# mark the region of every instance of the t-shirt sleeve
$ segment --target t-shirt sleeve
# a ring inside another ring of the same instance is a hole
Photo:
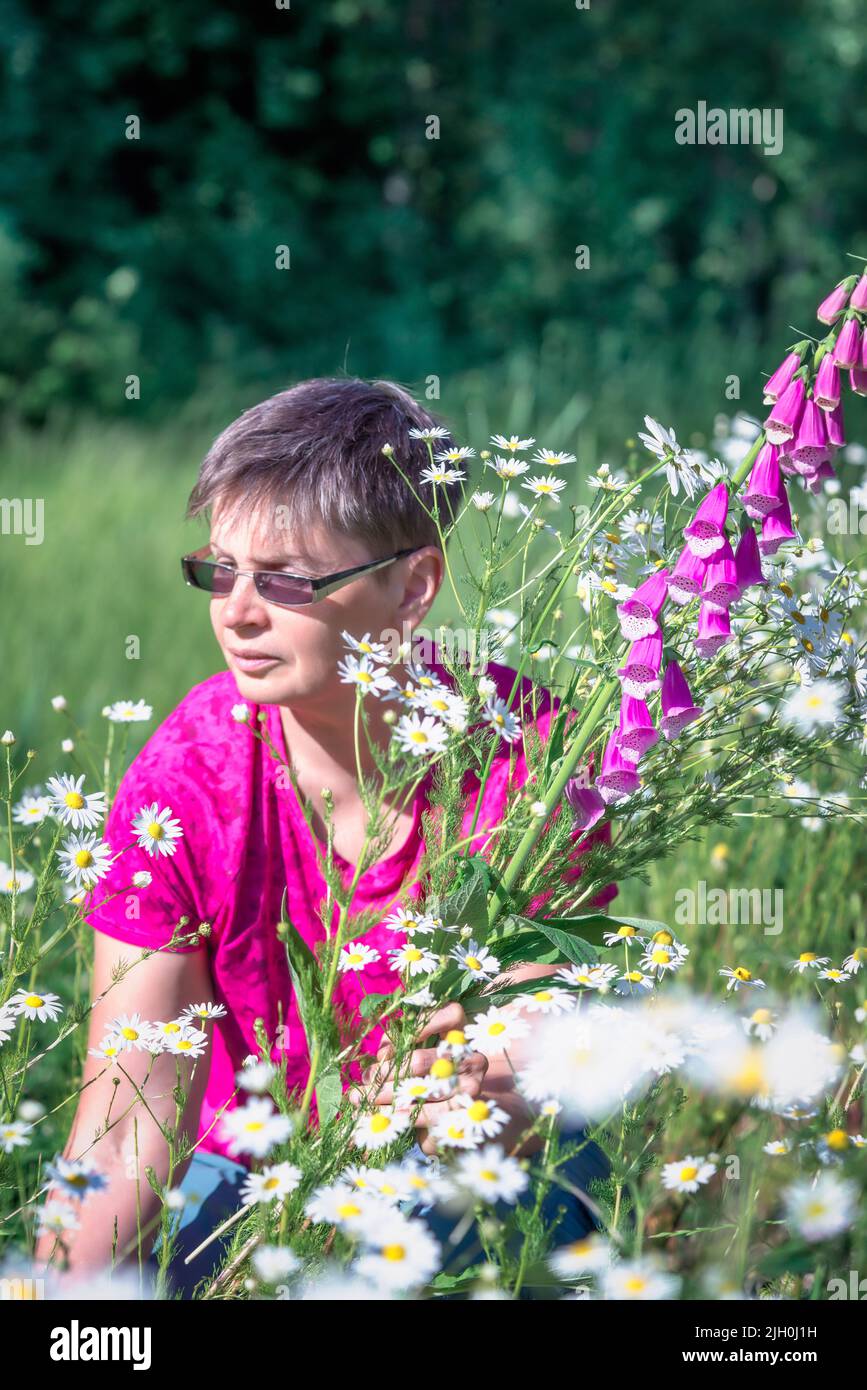
[[[187,938],[214,909],[206,874],[207,860],[201,852],[207,848],[208,815],[204,797],[190,780],[179,779],[174,771],[170,778],[156,778],[151,760],[138,757],[125,772],[110,809],[103,835],[115,856],[110,871],[89,891],[82,906],[83,919],[98,932],[146,949],[164,948],[177,932]],[[172,819],[180,822],[182,836],[172,841],[174,854],[151,853],[138,844],[139,835],[131,822],[156,802],[157,813],[169,808]],[[202,948],[204,937],[170,948],[187,952]],[[133,882],[137,874],[149,874],[150,882]],[[179,927],[181,917],[187,917],[187,923]]]

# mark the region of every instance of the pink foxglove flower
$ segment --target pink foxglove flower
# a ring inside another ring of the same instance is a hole
[[[839,368],[831,353],[826,353],[820,364],[814,385],[813,398],[817,406],[826,411],[833,410],[840,402],[840,379]]]
[[[846,306],[849,299],[851,284],[851,278],[843,281],[822,301],[817,310],[817,319],[830,326]]]
[[[626,640],[636,641],[643,637],[653,635],[659,631],[658,617],[667,596],[667,586],[668,570],[662,569],[648,577],[634,592],[631,597],[618,607],[618,616],[622,633]]]
[[[691,722],[698,718],[704,710],[694,704],[689,686],[681,668],[677,662],[671,661],[666,665],[661,692],[662,715],[660,719],[660,728],[666,739],[670,740],[674,738]]]
[[[643,700],[649,692],[658,688],[660,683],[659,676],[662,654],[662,634],[658,633],[638,640],[630,647],[624,667],[618,669],[617,673],[621,680],[623,691],[627,694]]]
[[[721,482],[711,489],[699,505],[692,520],[684,529],[684,535],[690,550],[699,557],[708,558],[723,547],[725,540],[725,524],[728,507],[728,490],[726,482]]]
[[[851,370],[849,374],[850,389],[859,396],[867,395],[867,368],[862,367]],[[867,334],[864,339],[867,340]]]
[[[583,833],[589,831],[603,815],[605,810],[605,803],[596,787],[581,786],[579,779],[573,777],[566,783],[565,796],[573,812],[573,829]]]
[[[795,467],[799,473],[808,473],[814,471],[820,463],[829,458],[830,452],[826,424],[826,415],[818,406],[814,400],[809,399],[805,403],[798,430],[790,451],[791,457]]]
[[[826,426],[829,445],[835,448],[843,447],[846,442],[843,415],[842,401],[835,409],[826,414]]]
[[[668,580],[669,594],[673,602],[683,606],[701,591],[708,562],[705,558],[695,555],[687,543],[684,547]]]
[[[804,477],[803,481],[811,493],[816,494],[821,492],[825,479],[836,477],[833,467],[830,462],[825,461],[816,469],[814,473]]]
[[[861,332],[857,319],[853,317],[845,322],[839,333],[834,350],[834,360],[839,367],[850,369],[861,365]]]
[[[724,548],[710,559],[706,573],[704,585],[700,596],[702,604],[717,609],[726,610],[740,596],[734,557],[730,543],[726,541]]]
[[[596,785],[601,795],[606,802],[614,801],[637,790],[642,782],[632,763],[625,759],[617,743],[616,731],[611,734],[604,750],[600,773],[596,779]]]
[[[781,482],[778,446],[766,443],[762,447],[754,463],[745,492],[740,499],[749,516],[759,519],[780,505]]]
[[[754,529],[750,526],[742,533],[735,552],[735,566],[740,596],[750,586],[766,583],[762,568],[758,539]]]
[[[803,409],[805,397],[805,385],[803,377],[796,377],[785,390],[769,414],[764,423],[767,440],[775,445],[785,445],[795,434]]]
[[[645,701],[624,693],[621,701],[619,725],[617,738],[621,753],[628,762],[636,764],[650,746],[657,742],[659,735],[653,724],[652,717]]]
[[[728,610],[713,607],[703,603],[700,608],[697,635],[693,642],[700,656],[705,659],[713,657],[720,648],[732,639],[733,635],[730,625]]]
[[[766,516],[762,523],[762,533],[759,542],[760,553],[763,557],[775,555],[781,544],[785,541],[796,538],[796,533],[793,526],[788,496],[784,489],[780,507]]]
[[[789,353],[764,386],[763,394],[765,404],[775,404],[781,395],[789,385],[795,372],[801,366],[801,353],[793,351]]]
[[[867,273],[863,274],[852,292],[849,302],[850,307],[862,310],[867,309]]]

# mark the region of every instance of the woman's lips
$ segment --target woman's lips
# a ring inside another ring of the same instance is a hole
[[[278,664],[278,658],[265,655],[244,655],[230,651],[231,657],[240,670],[251,672],[257,672]]]

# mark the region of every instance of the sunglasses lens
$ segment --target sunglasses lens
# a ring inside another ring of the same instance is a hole
[[[313,590],[310,581],[286,575],[262,573],[257,578],[257,587],[262,598],[273,603],[294,606],[308,604],[313,600]]]
[[[227,567],[202,560],[193,559],[185,561],[185,575],[192,584],[204,590],[221,594],[226,594],[230,592],[234,583],[234,573]]]

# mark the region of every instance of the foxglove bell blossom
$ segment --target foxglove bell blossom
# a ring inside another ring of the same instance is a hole
[[[770,405],[776,403],[781,395],[789,385],[795,372],[801,366],[801,353],[797,351],[791,351],[769,379],[763,389],[764,403]]]
[[[739,593],[741,597],[747,588],[757,584],[767,583],[763,573],[758,539],[754,529],[750,526],[742,533],[735,552],[735,567]]]
[[[675,661],[671,661],[666,666],[661,689],[661,701],[662,715],[660,719],[660,728],[666,739],[670,740],[674,738],[690,723],[701,716],[703,709],[694,704],[689,685],[679,664]]]
[[[609,738],[604,751],[600,773],[596,779],[596,785],[601,795],[606,802],[614,801],[637,790],[642,781],[635,769],[634,764],[625,758],[617,742],[617,734],[615,730]]]
[[[706,558],[695,555],[687,543],[683,549],[667,582],[672,601],[683,606],[701,591],[708,562]]]
[[[765,442],[754,463],[746,489],[740,500],[749,516],[755,519],[759,519],[780,505],[782,484],[780,474],[779,447]]]
[[[830,457],[825,414],[812,398],[805,402],[798,429],[789,452],[795,467],[799,473],[810,473]]]
[[[817,319],[826,324],[831,325],[847,305],[849,298],[851,286],[851,278],[844,279],[835,288],[821,303],[817,309]]]
[[[784,487],[780,507],[763,518],[761,537],[759,541],[759,549],[763,557],[775,555],[781,544],[796,537],[796,532],[792,523],[791,513],[787,494]]]
[[[688,547],[696,555],[702,558],[708,558],[725,545],[725,524],[728,507],[728,488],[724,481],[712,488],[699,505],[692,520],[684,529]]]
[[[840,379],[839,368],[831,353],[826,353],[820,364],[814,385],[813,398],[818,406],[824,410],[833,410],[840,402]]]
[[[803,409],[805,397],[805,384],[802,377],[795,377],[775,404],[764,423],[767,440],[772,444],[785,445],[795,435]]]
[[[849,307],[864,311],[867,310],[867,273],[862,275],[854,289],[849,300]]]
[[[649,692],[659,687],[659,677],[662,655],[662,634],[658,633],[633,643],[627,655],[625,665],[617,671],[624,692],[638,699],[644,699]]]
[[[622,755],[628,762],[636,764],[647,750],[658,741],[658,733],[654,726],[650,712],[645,701],[624,693],[621,702],[619,724],[617,738]]]
[[[637,641],[644,637],[654,635],[660,631],[658,617],[667,596],[668,570],[662,569],[648,577],[618,609],[618,616],[623,637],[629,641]]]
[[[833,351],[836,364],[841,368],[850,369],[861,365],[861,330],[857,319],[853,316],[844,323],[840,331]]]
[[[843,410],[841,402],[835,408],[826,414],[826,426],[829,445],[835,448],[843,447],[846,442],[844,429]]]
[[[722,610],[726,610],[739,596],[739,590],[734,555],[727,539],[722,551],[718,552],[709,562],[701,595],[702,605]]]
[[[700,656],[705,659],[711,659],[720,648],[733,638],[728,611],[703,603],[700,608],[697,635],[693,642]]]
[[[598,790],[594,787],[581,786],[578,778],[573,777],[566,783],[565,796],[573,812],[573,831],[588,832],[605,813],[605,803]]]

